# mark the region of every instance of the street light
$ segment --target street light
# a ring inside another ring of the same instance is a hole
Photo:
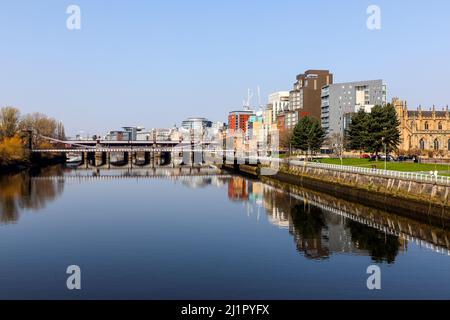
[[[387,144],[385,140],[384,144],[385,152],[385,168],[383,169],[387,170]]]

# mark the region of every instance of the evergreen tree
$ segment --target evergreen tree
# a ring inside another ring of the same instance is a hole
[[[400,142],[400,132],[399,127],[400,123],[397,117],[395,109],[390,103],[385,106],[380,106],[378,105],[373,108],[369,117],[367,141],[367,150],[376,154],[377,155],[384,150],[384,147],[386,143],[386,149],[388,153],[394,150]]]
[[[307,116],[302,118],[301,118],[295,127],[292,136],[291,142],[294,148],[300,149],[305,152],[310,152],[319,151],[324,142],[325,138],[325,132],[320,123],[317,119],[311,118]]]
[[[362,151],[367,149],[368,135],[368,127],[370,119],[370,114],[366,113],[362,108],[357,113],[352,116],[351,122],[347,131],[346,136],[348,143],[347,147],[352,150],[358,150]]]

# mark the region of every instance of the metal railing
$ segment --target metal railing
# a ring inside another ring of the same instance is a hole
[[[351,166],[345,166],[330,164],[326,164],[292,160],[283,162],[288,165],[299,166],[304,166],[321,169],[326,169],[334,171],[345,172],[369,175],[392,178],[396,178],[406,180],[422,182],[435,183],[445,185],[450,185],[450,177],[428,174],[421,173],[417,172],[406,172],[389,170],[385,170],[373,168],[367,168]]]

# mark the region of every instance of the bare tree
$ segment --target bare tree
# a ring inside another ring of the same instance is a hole
[[[20,116],[20,111],[13,107],[5,107],[0,109],[0,139],[7,138],[11,138],[17,133]]]

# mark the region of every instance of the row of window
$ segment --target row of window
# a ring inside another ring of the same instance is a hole
[[[423,127],[425,131],[426,130],[430,130],[430,126],[428,122],[425,122]],[[438,125],[438,130],[443,130],[443,126],[441,122],[439,122]],[[411,122],[410,125],[411,128],[414,128],[415,123],[413,122]]]
[[[435,139],[431,145],[430,144],[430,149],[432,149],[436,151],[440,150],[440,143],[438,139]],[[419,149],[421,150],[425,150],[425,140],[423,139],[422,138],[419,142]],[[448,140],[448,143],[447,148],[449,152],[450,150],[450,140]]]

